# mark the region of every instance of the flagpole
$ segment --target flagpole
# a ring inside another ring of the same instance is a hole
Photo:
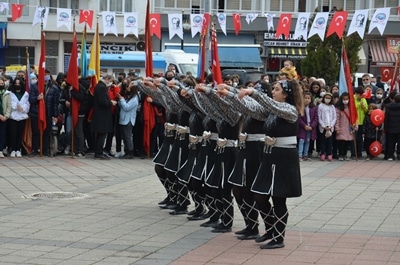
[[[69,111],[71,123],[70,122],[71,130],[71,158],[74,159],[74,125],[72,113],[72,109],[74,106],[73,107],[72,97],[71,93],[69,93],[70,97],[70,111]],[[76,17],[74,14],[73,23],[73,31],[76,36],[75,20],[75,16]],[[72,55],[72,49],[71,51],[71,57]],[[74,49],[74,47],[71,48]],[[71,58],[70,61],[71,63]],[[67,74],[68,76],[68,71]],[[72,86],[71,83],[70,85]]]
[[[40,157],[43,157],[43,125],[41,125],[39,130],[40,136]],[[43,20],[42,18],[41,25],[41,41],[46,41],[42,38],[43,34]],[[42,76],[39,76],[39,78],[44,78],[44,75],[40,75]],[[40,100],[43,100],[44,102],[44,97]],[[38,84],[39,86],[39,81]],[[41,45],[42,47],[42,44]]]

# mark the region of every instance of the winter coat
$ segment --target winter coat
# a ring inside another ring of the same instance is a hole
[[[10,93],[11,99],[12,110],[11,112],[10,119],[18,121],[24,120],[28,118],[29,106],[30,108],[29,99],[29,95],[26,91],[20,100],[18,100],[17,96],[12,92]],[[17,106],[20,105],[23,109],[22,113],[18,111]]]
[[[123,97],[119,102],[120,109],[119,120],[119,124],[122,125],[126,125],[130,122],[133,126],[135,125],[137,109],[138,105],[138,98],[139,97],[135,96],[128,101],[126,101]]]
[[[336,121],[336,110],[334,106],[335,105],[327,105],[323,103],[320,103],[318,107],[318,114],[319,130],[322,134],[324,132],[324,128],[328,126],[330,127],[331,132],[333,132]]]
[[[314,106],[309,108],[310,120],[310,126],[312,127],[311,136],[311,140],[315,140],[317,138],[317,134],[318,118],[317,107]],[[301,139],[305,139],[306,135],[306,132],[305,127],[307,124],[307,119],[306,114],[305,112],[303,116],[299,116],[299,125],[298,138]]]
[[[46,113],[46,117],[49,118],[54,117],[58,117],[59,113],[59,109],[60,89],[57,85],[55,85],[50,82],[48,84],[47,82],[44,92],[44,96]],[[30,90],[29,95],[29,99],[30,107],[29,114],[34,116],[38,116],[38,108],[39,100],[37,99],[39,94],[38,88],[38,84],[32,84]]]
[[[296,67],[295,66],[291,66],[289,70],[284,67],[280,70],[280,71],[287,74],[289,80],[290,79],[298,79],[298,75],[296,69]]]
[[[385,112],[384,127],[386,132],[391,134],[395,134],[400,133],[400,103],[392,102],[385,106]]]
[[[91,127],[92,127],[92,132],[104,134],[105,133],[109,133],[113,131],[113,122],[112,103],[108,93],[108,89],[106,85],[102,80],[96,85],[93,100],[93,115]]]
[[[7,119],[10,118],[12,108],[11,97],[10,91],[8,91],[6,90],[2,96],[1,101],[2,99],[2,103],[3,113],[0,113],[1,114],[7,118]]]
[[[348,106],[345,106],[345,108],[343,111],[338,108],[336,108],[336,121],[335,126],[336,136],[336,140],[351,141],[353,140],[353,135],[351,132],[351,124],[348,117],[350,117],[350,112]]]

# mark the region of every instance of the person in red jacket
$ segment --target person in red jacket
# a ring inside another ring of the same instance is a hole
[[[116,141],[116,150],[117,154],[121,155],[121,145],[122,139],[120,130],[118,122],[119,118],[119,107],[117,106],[112,106],[111,111],[112,109],[113,119],[113,131],[107,134],[106,143],[104,149],[104,154],[110,157],[115,155],[111,153],[111,148],[114,135],[115,135]],[[120,85],[116,85],[114,80],[113,79],[113,83],[108,91],[109,99],[117,101],[117,95],[120,94],[121,89]]]

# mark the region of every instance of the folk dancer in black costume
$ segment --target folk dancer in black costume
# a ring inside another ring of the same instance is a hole
[[[239,92],[239,99],[249,95],[253,98],[269,112],[268,118],[264,124],[265,142],[263,157],[257,174],[251,188],[254,193],[258,208],[267,218],[264,223],[273,225],[266,229],[266,234],[261,237],[263,240],[272,239],[267,244],[259,246],[262,249],[271,249],[284,247],[284,241],[285,233],[288,217],[288,212],[286,203],[286,199],[290,197],[298,197],[302,195],[300,168],[296,146],[296,139],[298,128],[298,117],[304,108],[303,98],[301,89],[296,80],[289,81],[283,80],[284,81],[273,83],[272,98],[251,88],[244,89]],[[273,207],[269,201],[272,197]]]
[[[172,148],[172,145],[174,141],[176,131],[177,115],[179,107],[172,103],[170,98],[165,96],[165,95],[157,86],[152,79],[146,79],[142,82],[138,82],[138,85],[141,91],[151,97],[156,99],[165,108],[166,112],[165,133],[165,137],[162,145],[153,160],[155,167],[155,171],[160,181],[164,187],[167,193],[167,197],[163,201],[159,202],[160,208],[165,209],[175,209],[177,206],[177,194],[173,188],[174,183],[169,180],[165,171],[164,166]]]
[[[164,166],[165,172],[167,177],[173,184],[172,188],[177,195],[177,207],[169,213],[173,215],[187,214],[187,209],[190,204],[190,200],[187,185],[176,178],[176,173],[187,159],[189,148],[188,150],[189,122],[189,117],[192,110],[181,98],[178,94],[181,88],[178,86],[179,82],[172,80],[168,82],[165,79],[161,78],[157,80],[159,89],[164,93],[166,97],[171,99],[171,103],[178,107],[176,130],[176,135],[169,154]]]
[[[209,101],[207,97],[203,93],[194,91],[191,95],[193,102],[196,106],[205,116],[202,123],[204,128],[202,136],[202,143],[199,150],[195,165],[192,172],[192,178],[201,181],[205,194],[205,204],[209,211],[200,219],[205,219],[209,218],[209,220],[201,224],[202,227],[212,227],[218,225],[221,215],[216,205],[222,203],[219,199],[215,199],[213,193],[213,189],[204,183],[207,177],[213,168],[216,156],[215,148],[218,137],[216,122],[222,119],[222,117]]]
[[[238,147],[239,151],[234,168],[229,177],[228,182],[233,185],[233,194],[244,219],[246,225],[245,229],[235,232],[240,240],[249,240],[259,238],[258,221],[258,211],[254,197],[254,193],[251,190],[251,186],[254,180],[262,158],[264,139],[263,126],[268,116],[268,112],[250,97],[239,100],[238,95],[239,90],[234,89],[224,84],[218,85],[218,94],[222,96],[234,106],[236,106],[245,117],[243,121],[242,129],[239,135]],[[258,82],[255,87],[260,92],[266,92],[270,95],[270,87],[268,83],[264,82]],[[264,215],[262,219],[266,219]]]
[[[189,127],[190,131],[189,140],[189,151],[187,160],[182,164],[181,168],[177,171],[176,175],[179,180],[187,185],[190,193],[195,205],[195,209],[188,213],[188,220],[201,220],[205,219],[204,215],[207,210],[205,206],[205,192],[202,181],[192,177],[192,171],[197,163],[197,159],[202,142],[202,136],[204,129],[202,122],[205,115],[194,105],[192,96],[196,83],[195,79],[191,77],[187,77],[186,79],[182,80],[181,87],[178,91],[184,101],[192,110],[189,117]]]
[[[228,103],[222,99],[217,95],[216,90],[210,88],[203,85],[199,85],[195,88],[200,92],[204,92],[206,96],[209,100],[209,104],[213,106],[222,117],[222,120],[218,120],[217,123],[218,137],[216,149],[216,157],[214,165],[206,180],[206,185],[214,189],[214,197],[216,201],[216,205],[218,210],[221,215],[221,221],[211,232],[223,233],[232,231],[234,208],[233,210],[232,193],[232,186],[228,181],[229,174],[232,170],[236,159],[237,150],[235,146],[238,137],[241,114]]]

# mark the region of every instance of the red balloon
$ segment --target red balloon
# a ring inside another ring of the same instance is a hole
[[[371,119],[372,124],[376,126],[380,126],[383,123],[384,119],[384,112],[380,109],[376,109],[374,110],[373,110],[370,117]]]
[[[369,151],[371,155],[375,157],[382,153],[382,145],[379,141],[375,141],[371,143],[369,147]]]

